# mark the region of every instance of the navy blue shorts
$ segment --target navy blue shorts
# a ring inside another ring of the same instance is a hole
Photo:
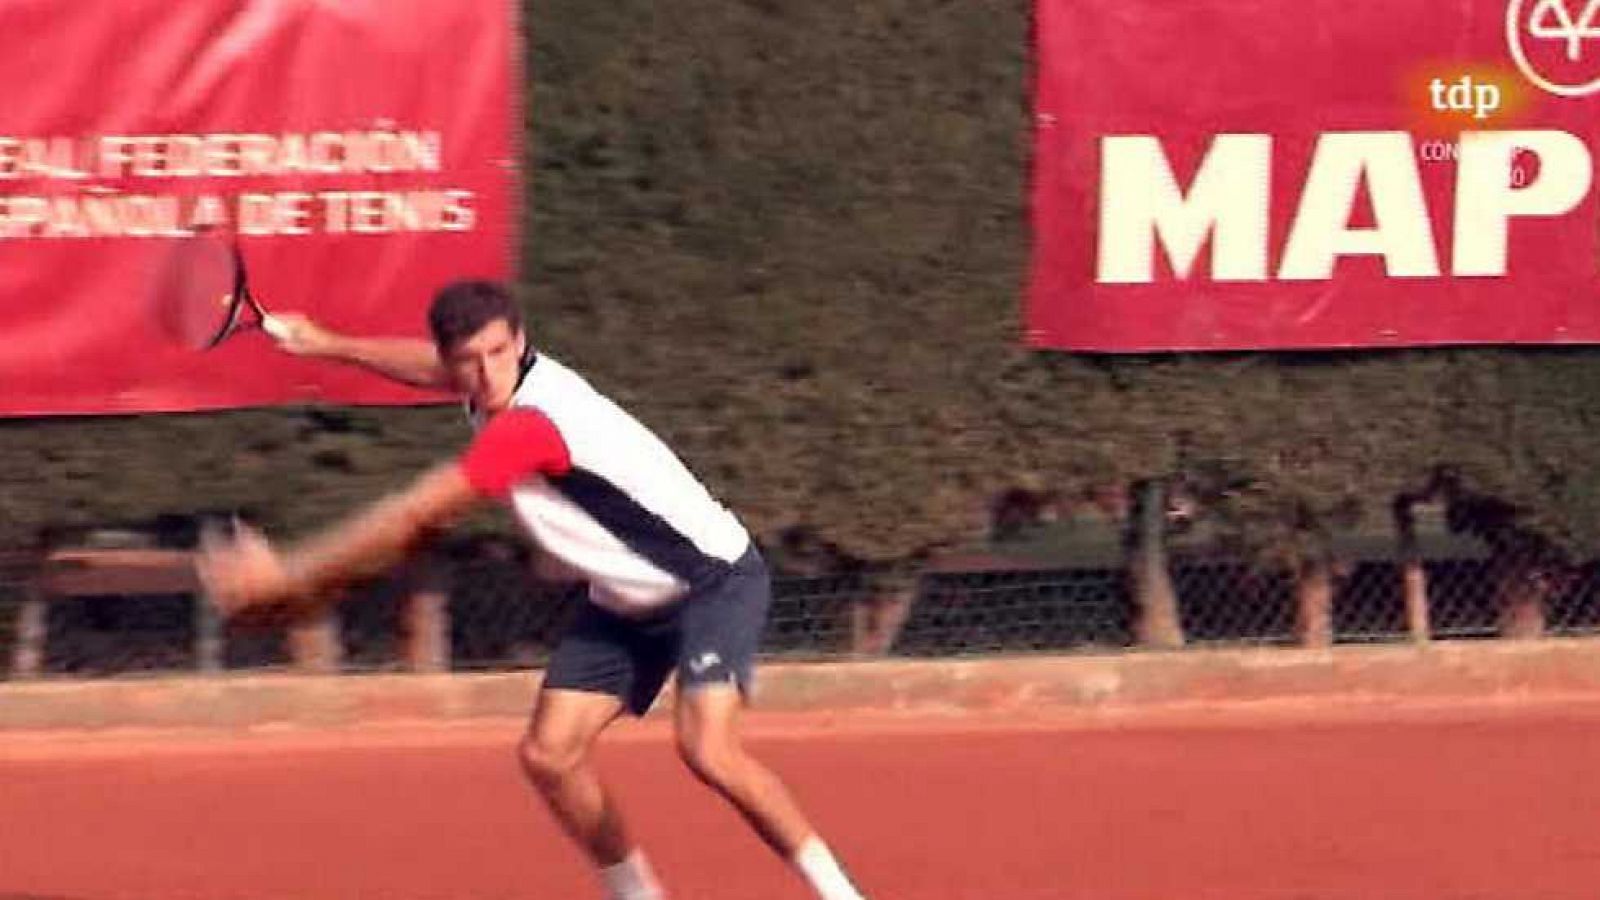
[[[643,715],[650,707],[673,671],[677,671],[679,691],[704,685],[725,683],[734,685],[748,698],[753,687],[754,663],[771,602],[769,570],[753,545],[725,574],[663,610],[640,617],[623,617],[585,600],[549,661],[543,686],[547,688],[603,693],[618,697],[633,715]]]

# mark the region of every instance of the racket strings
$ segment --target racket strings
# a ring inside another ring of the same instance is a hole
[[[162,323],[169,335],[183,345],[196,349],[213,347],[238,327],[245,298],[239,289],[240,273],[237,254],[226,240],[214,234],[201,234],[179,241],[174,247],[163,270],[160,286]]]

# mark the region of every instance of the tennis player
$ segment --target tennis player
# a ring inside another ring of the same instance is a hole
[[[257,606],[336,595],[339,585],[398,561],[421,534],[486,500],[506,501],[539,547],[588,580],[589,596],[551,657],[520,752],[523,769],[558,821],[596,865],[609,899],[658,900],[666,895],[590,761],[598,735],[624,712],[642,716],[673,672],[678,680],[675,726],[678,749],[692,772],[734,806],[772,849],[788,860],[822,900],[858,900],[862,897],[780,780],[741,745],[738,718],[752,688],[754,658],[770,604],[769,572],[740,521],[714,498],[657,436],[572,371],[528,345],[518,306],[502,286],[486,281],[453,283],[436,294],[429,315],[433,341],[362,337],[332,333],[303,316],[285,315],[280,347],[292,353],[356,364],[404,383],[455,391],[464,397],[477,434],[467,450],[324,532],[284,550],[250,529],[205,542],[197,566],[211,598],[229,616]]]

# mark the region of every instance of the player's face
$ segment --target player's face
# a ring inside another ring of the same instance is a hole
[[[493,414],[509,406],[517,385],[526,341],[523,332],[514,329],[503,319],[496,319],[468,338],[454,344],[444,355],[444,361],[456,390],[471,400],[473,408]]]

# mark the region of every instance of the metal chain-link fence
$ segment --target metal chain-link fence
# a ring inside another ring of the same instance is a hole
[[[1125,567],[1100,564],[1071,567],[999,569],[926,568],[916,572],[861,569],[839,574],[798,576],[778,572],[763,652],[770,658],[952,657],[985,654],[1108,652],[1138,649],[1141,602]],[[39,588],[38,569],[10,556],[0,571],[0,659],[8,676],[100,677],[149,672],[274,669],[298,664],[292,630],[282,623],[219,626],[192,592],[50,595]],[[1329,640],[1341,643],[1581,634],[1600,630],[1600,561],[1552,568],[1485,552],[1473,555],[1418,561],[1410,567],[1414,593],[1420,584],[1425,620],[1421,636],[1408,594],[1407,565],[1394,557],[1337,561],[1327,568]],[[532,576],[526,558],[500,549],[450,557],[434,567],[424,584],[413,577],[391,579],[354,592],[327,626],[338,650],[332,667],[349,672],[415,668],[412,640],[419,621],[408,611],[416,593],[426,589],[440,596],[438,669],[499,670],[540,667],[582,596],[582,587],[547,583]],[[1167,566],[1182,640],[1190,646],[1288,644],[1306,641],[1305,620],[1318,614],[1302,575],[1226,557],[1187,554],[1171,557]]]

